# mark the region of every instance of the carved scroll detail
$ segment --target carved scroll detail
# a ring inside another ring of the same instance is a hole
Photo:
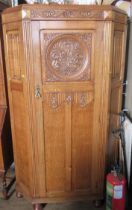
[[[76,104],[83,108],[84,107],[86,107],[89,103],[93,101],[93,92],[72,92],[62,93],[58,92],[54,92],[52,93],[46,93],[45,98],[45,102],[49,104],[52,109],[56,109],[57,108],[63,104],[65,103],[69,104],[74,103],[72,104]]]

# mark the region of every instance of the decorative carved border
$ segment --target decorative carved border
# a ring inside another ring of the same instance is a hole
[[[93,5],[66,5],[52,5],[38,4],[30,5],[26,4],[28,5],[20,5],[18,8],[8,9],[8,15],[6,11],[3,16],[3,22],[5,23],[14,21],[18,20],[18,15],[20,19],[31,20],[55,20],[53,21],[60,20],[103,20],[109,20],[122,23],[126,23],[127,19],[127,16],[120,10],[114,7],[109,6],[105,5],[100,7],[101,6]],[[15,16],[10,14],[13,12],[19,14]]]
[[[85,91],[81,92],[65,92],[67,93],[61,92],[54,92],[46,93],[44,98],[44,102],[48,103],[52,109],[56,109],[57,108],[63,104],[65,103],[69,104],[73,103],[74,104],[80,105],[81,108],[82,106],[82,108],[87,106],[88,104],[92,102],[94,98],[93,93],[94,92],[88,92]]]
[[[73,10],[65,9],[60,9],[62,10],[56,9],[42,9],[38,8],[40,9],[34,8],[36,9],[31,10],[30,17],[31,19],[50,18],[50,19],[53,18],[61,19],[74,18],[81,18],[86,19],[84,18],[88,19],[86,18],[95,19],[105,19],[108,15],[109,17],[109,13],[106,11],[94,11],[82,9],[83,10],[77,10],[71,9]]]

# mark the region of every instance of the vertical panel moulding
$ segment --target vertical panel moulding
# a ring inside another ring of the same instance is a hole
[[[113,51],[114,59],[117,60],[117,58],[116,55],[117,57],[116,51],[115,38],[114,36],[113,41]],[[115,65],[114,67],[115,63],[113,61],[112,72],[112,78],[114,78],[115,74]]]
[[[125,61],[126,49],[127,35],[127,30],[128,28],[126,24],[125,30],[123,32],[123,43],[122,50],[123,54],[122,52],[121,66],[120,80],[123,81],[125,68]]]
[[[114,27],[114,23],[110,21],[104,23],[104,34],[103,39],[104,45],[103,53],[104,51],[103,60],[103,65],[102,80],[102,84],[101,111],[100,109],[101,117],[101,121],[100,125],[101,135],[99,147],[99,158],[100,162],[99,166],[100,170],[99,177],[99,186],[101,186],[100,190],[103,191],[103,185],[100,184],[104,182],[104,181],[106,169],[106,160],[107,148],[109,133],[108,134],[109,130],[110,110],[110,101],[111,91],[112,63],[113,55],[112,57],[113,47],[113,43]]]
[[[35,197],[35,176],[33,176],[37,173],[35,171],[35,167],[37,163],[36,161],[35,163],[34,156],[34,150],[33,146],[35,146],[33,142],[33,121],[33,114],[32,109],[33,101],[31,93],[32,87],[32,78],[31,78],[33,66],[32,65],[32,46],[30,38],[31,38],[31,34],[30,21],[24,21],[22,24],[23,30],[23,34],[24,52],[25,70],[25,85],[23,80],[23,85],[25,89],[26,94],[27,93],[26,97],[27,107],[29,119],[30,132],[29,130],[30,136],[30,141],[32,148],[30,148],[31,153],[30,151],[31,169],[31,173],[30,171],[31,177],[31,190],[32,196],[34,195]]]
[[[71,103],[73,102],[69,101],[71,102],[66,101],[65,104],[65,137],[66,153],[66,158],[65,162],[66,160],[65,166],[66,164],[66,180],[65,187],[66,191],[71,191]]]
[[[0,53],[0,105],[5,106],[6,106],[6,102],[5,87],[4,75],[3,64],[2,57],[2,53]],[[2,48],[1,43],[1,39],[0,42],[0,50]]]
[[[103,49],[103,30],[104,24],[100,24],[102,23],[100,21],[97,25],[95,36],[96,43],[95,46],[94,53],[95,51],[94,58],[94,66],[93,68],[95,73],[94,74],[95,78],[94,76],[94,106],[93,123],[94,121],[93,128],[93,133],[92,152],[92,158],[91,175],[91,179],[92,185],[91,183],[92,189],[91,188],[92,194],[97,194],[98,186],[98,172],[99,174],[98,163],[99,158],[98,155],[98,147],[100,139],[100,130],[99,126],[100,120],[100,106],[101,108],[100,99],[101,97],[100,92],[101,84],[102,84],[100,80],[102,79],[102,69],[103,57],[102,53]]]
[[[124,43],[123,44],[124,40],[124,33],[122,32],[120,32],[120,37],[118,34],[119,38],[118,36],[118,40],[117,44],[119,45],[119,49],[117,61],[117,68],[119,76],[119,79],[123,78],[121,76],[121,75],[123,68],[122,61],[124,61],[123,56],[123,49],[124,45],[123,47]]]
[[[42,77],[41,73],[42,73],[41,67],[40,42],[40,22],[38,21],[34,21],[31,23],[32,31],[32,35],[31,33],[32,41],[32,56],[33,60],[32,77],[32,91],[33,97],[32,95],[33,101],[33,114],[34,128],[34,132],[33,137],[34,135],[34,140],[33,145],[34,143],[34,148],[36,164],[35,168],[36,172],[36,178],[35,176],[36,181],[35,194],[36,197],[45,197],[46,195],[46,189],[45,170],[45,148],[44,141],[45,143],[44,136],[44,124],[43,119],[44,115],[43,110],[43,102],[42,83]],[[34,90],[35,90],[38,85],[40,89],[40,97],[39,99],[34,97]]]
[[[94,96],[95,100],[94,105],[94,116],[93,137],[92,158],[92,170],[91,174],[92,186],[92,190],[93,194],[98,194],[103,195],[103,187],[104,177],[105,165],[106,141],[108,129],[109,116],[108,112],[109,110],[108,105],[109,107],[109,103],[110,81],[111,66],[112,40],[112,22],[98,22],[97,26],[96,35],[95,57],[95,62],[94,66],[95,70],[95,79]]]

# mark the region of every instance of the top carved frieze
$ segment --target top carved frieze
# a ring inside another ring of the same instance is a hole
[[[53,9],[49,10],[42,10],[34,9],[36,10],[31,10],[31,18],[35,19],[38,18],[93,18],[102,19],[108,14],[105,12],[99,11],[97,12],[98,11],[79,10],[81,11],[77,10],[57,10]]]
[[[68,20],[66,19],[75,20],[111,20],[117,22],[125,23],[127,19],[127,16],[120,10],[114,7],[103,5],[105,6],[89,5],[49,5],[35,4],[33,5],[21,5],[17,7],[13,8],[6,9],[3,13],[2,19],[3,23],[10,22],[14,22],[14,21],[23,19],[27,20]]]

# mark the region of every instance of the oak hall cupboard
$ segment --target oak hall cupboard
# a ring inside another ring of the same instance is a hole
[[[39,203],[55,202],[73,200],[100,199],[103,198],[103,194],[105,174],[108,153],[109,131],[112,126],[110,122],[115,113],[120,111],[121,107],[121,96],[124,66],[125,41],[126,37],[126,24],[127,18],[125,14],[120,10],[110,6],[51,5],[36,5],[23,5],[5,10],[2,16],[5,46],[8,87],[9,98],[11,113],[11,121],[13,137],[14,156],[16,169],[17,189],[21,193],[34,204],[34,209],[37,210],[41,208]]]

